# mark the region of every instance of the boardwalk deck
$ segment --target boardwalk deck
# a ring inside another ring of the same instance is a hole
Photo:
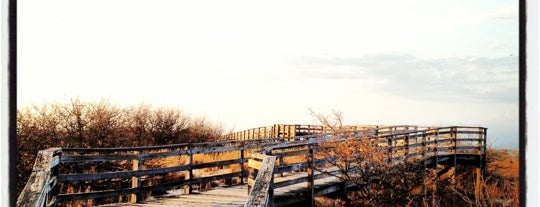
[[[230,206],[243,206],[247,199],[248,195],[248,185],[237,185],[233,186],[222,186],[210,189],[211,190],[200,192],[195,192],[192,194],[186,194],[181,190],[174,190],[168,191],[168,194],[164,196],[154,197],[148,199],[140,203],[132,204],[128,203],[101,205],[104,207],[152,207],[183,206],[199,207]],[[281,188],[275,189],[274,194],[275,206],[281,206],[286,205],[303,200],[297,198],[306,192],[306,183],[299,183]],[[315,191],[316,193],[330,186],[334,186],[339,181],[336,177],[330,176],[316,181]],[[296,173],[285,174],[283,177],[275,176],[275,182],[279,182],[287,180],[291,180],[307,176],[307,172],[300,172]],[[336,168],[330,168],[327,170],[336,170]],[[315,173],[320,175],[320,172]]]
[[[125,203],[121,204],[116,204],[102,205],[105,207],[152,207],[182,206],[193,207],[204,207],[225,206],[223,207],[243,206],[246,201],[248,196],[247,191],[247,185],[237,185],[235,186],[226,186],[215,188],[202,192],[196,192],[192,194],[184,194],[180,191],[171,191],[168,195],[149,199],[140,203],[134,204]]]

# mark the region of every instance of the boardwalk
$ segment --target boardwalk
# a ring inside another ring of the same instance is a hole
[[[106,207],[153,207],[182,206],[193,207],[244,206],[248,197],[248,184],[240,185],[227,186],[223,185],[206,191],[199,192],[195,192],[191,194],[187,194],[182,190],[169,190],[167,195],[156,197],[152,197],[140,203],[134,204],[126,203],[118,204],[112,204],[100,205]],[[291,197],[296,197],[301,193],[306,191],[305,183],[299,183],[282,188],[275,189],[274,196],[275,203],[277,206],[287,204]],[[275,177],[275,182],[281,182],[296,179],[307,176],[307,172],[290,173],[282,177]],[[317,187],[321,188],[331,186],[340,181],[335,177],[328,177],[318,180]],[[336,168],[330,168],[327,170],[336,170]]]
[[[169,192],[171,194],[160,197],[152,197],[140,203],[134,204],[125,203],[121,204],[115,204],[101,205],[111,207],[115,206],[128,207],[161,207],[174,206],[197,207],[238,206],[243,206],[246,201],[248,196],[247,191],[247,185],[239,185],[235,186],[223,186],[202,192],[198,192],[191,194],[186,194],[182,191],[177,190]]]
[[[248,198],[248,188],[259,189],[254,193],[258,193],[269,202],[273,202],[277,207],[306,200],[310,204],[315,196],[340,191],[337,177],[341,172],[334,168],[327,168],[330,157],[321,156],[316,148],[326,140],[367,139],[381,149],[390,163],[398,164],[404,160],[413,159],[422,160],[426,167],[437,170],[439,165],[445,166],[440,172],[451,170],[458,165],[472,166],[479,169],[485,165],[487,129],[480,127],[463,127],[459,126],[432,128],[423,128],[414,126],[368,127],[352,127],[342,134],[328,133],[309,134],[301,136],[260,138],[260,134],[255,135],[256,139],[251,139],[255,133],[250,132],[240,140],[233,140],[208,143],[194,143],[144,147],[116,148],[53,148],[39,152],[32,175],[17,202],[18,206],[93,205],[126,206],[242,206]],[[272,179],[266,178],[263,192],[256,186],[261,181],[256,179],[262,169],[269,170]],[[294,127],[289,134],[304,134],[308,131],[313,131],[313,127],[304,128]],[[264,160],[269,157],[276,159],[271,168],[264,168]],[[157,192],[172,192],[160,197],[149,195]],[[211,189],[206,188],[199,193],[196,186],[210,186],[215,185]],[[315,169],[324,169],[329,172],[322,174],[317,172]]]

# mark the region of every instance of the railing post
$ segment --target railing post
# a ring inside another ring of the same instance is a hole
[[[388,153],[388,162],[390,163],[392,162],[393,148],[393,140],[395,135],[389,135],[388,139],[387,137]]]
[[[436,129],[435,136],[435,146],[434,150],[435,160],[435,170],[438,163],[438,155],[439,157],[438,150],[438,146],[439,142],[438,144],[439,134],[439,129]]]
[[[474,188],[475,198],[477,200],[479,200],[481,195],[481,171],[480,167],[476,167],[473,172],[475,176],[475,190]]]
[[[483,134],[482,141],[483,143],[482,162],[484,165],[483,164],[482,169],[484,169],[485,164],[486,166],[487,157],[486,159],[487,153],[487,128],[482,128],[484,133]]]
[[[437,206],[435,195],[437,190],[437,181],[438,175],[437,171],[438,163],[438,145],[439,133],[439,129],[436,129],[435,134],[435,147],[434,152],[435,156],[434,159],[433,174],[434,176],[433,181],[433,185],[432,198],[431,196],[432,202],[432,206]]]
[[[453,139],[454,143],[453,163],[453,165],[452,167],[454,172],[453,173],[451,179],[451,183],[453,188],[452,195],[452,206],[455,206],[456,201],[455,196],[456,184],[456,180],[457,168],[456,170],[457,162],[457,127],[452,127],[451,130],[451,135]]]
[[[307,187],[309,191],[308,200],[308,206],[314,206],[314,189],[315,185],[314,180],[314,155],[315,145],[310,143],[307,157],[308,165],[308,176]]]
[[[283,159],[284,148],[281,148],[280,151],[280,153],[278,157],[278,165],[279,167],[283,166],[284,158]],[[282,177],[283,177],[283,172],[281,172],[279,176]],[[285,143],[285,140],[281,140],[280,143]]]
[[[483,128],[479,128],[478,131],[478,147],[479,167],[483,169],[483,167],[485,164],[486,158],[485,160],[486,154],[486,146],[485,142],[487,131],[487,129]]]
[[[268,197],[269,201],[268,202],[268,207],[274,207],[274,184],[275,186],[274,181],[274,173],[272,168],[271,176],[270,174],[271,178],[268,191]]]
[[[192,144],[190,144],[188,145],[189,163],[189,178],[188,183],[189,181],[188,190],[188,194],[192,194],[193,192],[193,187],[192,183],[193,177],[193,171],[192,167],[193,163],[193,148]]]
[[[136,157],[136,159],[133,159],[132,162],[132,171],[140,171],[142,168],[142,161],[140,155],[139,157],[140,152],[138,151],[133,151],[133,153]],[[138,191],[137,193],[131,194],[130,201],[130,203],[137,203],[141,201],[142,200],[142,196]],[[141,182],[140,176],[132,177],[132,188],[140,188]]]
[[[405,137],[406,145],[406,151],[405,158],[406,162],[409,161],[410,148],[410,144],[409,135],[411,134],[407,134]]]
[[[244,167],[245,149],[245,142],[241,142],[241,146],[240,157],[241,158],[240,165],[241,172],[240,183],[242,186],[244,183],[245,171]]]
[[[427,149],[427,144],[426,146],[427,137],[425,129],[422,133],[422,161],[424,166],[423,171],[423,193],[424,201],[427,196],[426,176],[427,165],[426,163],[427,159],[426,153]]]

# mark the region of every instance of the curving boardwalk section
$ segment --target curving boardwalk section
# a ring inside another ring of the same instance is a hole
[[[218,187],[207,191],[190,194],[184,194],[181,192],[170,191],[170,195],[152,198],[146,200],[139,203],[106,204],[101,206],[108,207],[167,207],[169,206],[174,207],[180,206],[187,207],[216,207],[220,206],[227,207],[235,207],[244,206],[248,197],[246,185],[237,185],[233,186],[228,186]]]
[[[439,165],[449,168],[459,165],[465,165],[482,168],[485,162],[487,129],[480,127],[450,127],[430,128],[403,125],[386,127],[374,126],[351,127],[338,133],[307,134],[302,136],[296,136],[304,132],[295,129],[312,131],[314,127],[289,129],[290,134],[297,135],[293,137],[281,137],[261,138],[259,134],[251,138],[245,136],[243,140],[222,141],[210,143],[196,143],[146,147],[85,149],[59,148],[45,150],[39,153],[31,178],[17,201],[17,206],[64,206],[68,205],[151,206],[240,206],[248,202],[257,202],[264,206],[272,203],[276,206],[291,204],[305,200],[313,202],[313,197],[339,191],[339,170],[328,165],[328,159],[321,159],[318,155],[318,145],[330,139],[337,140],[353,137],[360,139],[368,139],[375,143],[388,158],[388,162],[399,164],[404,160],[413,159],[422,160],[426,167],[435,169]],[[265,160],[269,156],[276,158],[271,167]],[[261,196],[269,196],[261,200]]]

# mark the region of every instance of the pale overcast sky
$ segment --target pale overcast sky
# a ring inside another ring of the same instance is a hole
[[[363,124],[473,125],[488,127],[490,142],[496,147],[518,148],[518,2],[497,0],[473,1],[275,1],[269,2],[239,1],[91,0],[20,0],[18,6],[18,107],[46,102],[65,102],[74,97],[89,101],[105,98],[118,105],[136,105],[143,102],[159,107],[174,107],[195,115],[202,116],[238,130],[280,123],[315,123],[308,110],[311,106],[317,112],[330,113],[332,109],[342,111],[348,124]]]

